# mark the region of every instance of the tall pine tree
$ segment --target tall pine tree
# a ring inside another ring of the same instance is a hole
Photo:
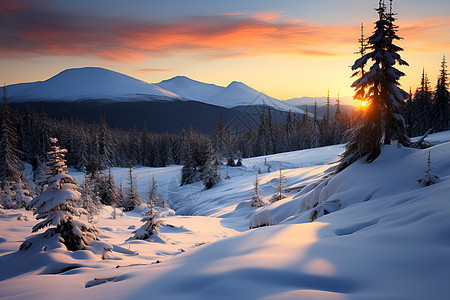
[[[1,113],[0,117],[1,119],[0,156],[0,180],[2,184],[1,187],[3,188],[6,183],[13,184],[20,181],[20,174],[18,165],[17,148],[17,136],[15,130],[12,113],[7,101],[6,87],[4,85],[3,90],[3,101],[1,109]]]
[[[434,132],[444,131],[450,128],[450,122],[449,118],[450,98],[448,77],[447,70],[447,64],[445,54],[442,60],[440,72],[436,88],[434,95],[433,108],[432,110],[433,114],[433,121],[432,123]]]
[[[390,9],[388,13],[384,1],[380,0],[377,10],[379,18],[375,23],[375,33],[368,38],[368,44],[367,49],[371,51],[355,61],[352,70],[356,71],[352,76],[360,76],[352,85],[356,92],[353,99],[366,101],[368,105],[361,121],[351,132],[338,170],[341,170],[358,159],[368,154],[367,161],[372,162],[380,155],[382,143],[389,144],[395,140],[404,146],[409,145],[409,139],[406,133],[406,127],[403,112],[408,93],[400,88],[399,79],[406,75],[393,66],[397,65],[408,65],[398,53],[403,50],[392,42],[402,39],[397,35],[398,28],[394,23],[396,19],[392,9],[392,0],[390,2]],[[372,64],[367,72],[363,70],[370,61]]]

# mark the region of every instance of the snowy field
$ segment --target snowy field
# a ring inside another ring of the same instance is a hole
[[[112,208],[106,206],[95,220],[101,241],[82,251],[70,252],[53,239],[24,251],[17,251],[21,243],[31,235],[31,227],[37,223],[31,212],[20,210],[0,210],[0,299],[136,299],[154,297],[158,299],[409,299],[450,299],[450,253],[450,131],[432,135],[427,139],[435,146],[422,150],[385,146],[380,157],[372,164],[357,162],[334,177],[326,177],[336,164],[343,145],[298,151],[243,160],[243,167],[228,168],[229,179],[223,180],[210,190],[204,190],[200,183],[179,187],[181,166],[158,168],[135,168],[139,191],[145,193],[153,176],[158,181],[159,191],[168,196],[168,202],[177,214],[165,217],[159,235],[152,240],[128,240],[140,225],[140,210],[125,213],[116,219],[112,219]],[[287,198],[260,208],[250,207],[255,172],[260,172],[261,194],[266,201],[273,195],[280,169],[286,178]],[[418,186],[417,180],[423,176],[429,151],[439,182],[427,187]],[[127,185],[127,169],[113,168],[115,182]],[[78,183],[82,182],[83,174],[70,171]],[[112,244],[113,251],[104,253],[102,243]],[[221,171],[224,178],[228,172],[223,166]],[[267,224],[272,226],[248,229]]]

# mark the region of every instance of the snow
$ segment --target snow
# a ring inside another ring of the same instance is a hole
[[[132,98],[142,99],[146,95],[157,96],[161,99],[179,99],[179,96],[162,88],[114,71],[95,67],[78,68],[68,69],[44,81],[33,83],[28,83],[17,85],[7,87],[8,96],[11,97],[11,102],[20,101],[20,102],[45,100],[46,101],[73,101],[83,99],[108,99],[121,98],[122,101]]]
[[[185,76],[177,76],[170,79],[153,84],[164,89],[172,92],[182,97],[189,99],[203,102],[222,91],[225,87],[218,86],[213,84],[209,84],[193,80]]]
[[[44,81],[7,85],[7,94],[11,102],[54,101],[74,101],[92,99],[97,99],[122,102],[137,101],[158,101],[191,100],[228,108],[251,105],[263,105],[263,103],[279,110],[303,113],[301,109],[287,103],[268,96],[240,82],[235,81],[224,87],[197,81],[184,76],[179,76],[153,84],[142,81],[126,75],[103,68],[93,67],[66,69],[54,76]]]
[[[31,212],[22,210],[0,210],[0,298],[39,299],[83,298],[88,299],[135,299],[152,297],[166,299],[448,299],[450,270],[450,160],[450,131],[428,136],[434,146],[425,150],[403,148],[396,145],[383,147],[381,156],[372,164],[357,162],[336,176],[324,178],[335,166],[343,145],[312,149],[243,160],[243,167],[228,168],[231,179],[223,180],[210,190],[204,190],[199,183],[178,187],[180,167],[152,168],[134,168],[141,194],[148,190],[149,179],[155,176],[159,191],[168,194],[168,202],[178,214],[163,218],[164,223],[154,240],[130,240],[133,231],[140,227],[142,215],[138,209],[112,220],[112,207],[105,206],[95,220],[101,242],[81,251],[68,252],[54,238],[25,251],[17,251],[20,244],[29,236],[35,221]],[[260,170],[260,193],[266,200],[272,195],[280,169],[286,178],[286,198],[261,208],[250,207],[255,171]],[[420,187],[416,181],[426,173],[428,151],[430,151],[434,173],[440,177],[440,181],[428,187]],[[270,219],[273,225],[249,230],[249,222],[259,218]],[[116,183],[123,176],[125,187],[127,169],[112,168]],[[82,174],[70,170],[71,174],[81,183]],[[320,210],[314,222],[309,221],[315,210]],[[266,158],[272,172],[267,172]],[[109,244],[113,251],[104,251]]]
[[[206,103],[229,108],[238,106],[259,105],[264,105],[269,106],[279,110],[285,111],[289,111],[300,113],[304,113],[303,110],[290,105],[284,102],[268,96],[256,90],[241,82],[233,81],[224,89],[218,93],[208,99],[204,101]]]

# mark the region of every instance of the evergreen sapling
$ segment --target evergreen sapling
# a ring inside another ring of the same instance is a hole
[[[258,175],[257,173],[256,176],[253,186],[254,184],[254,193],[252,194],[251,205],[253,207],[261,207],[265,205],[267,205],[266,204],[262,198],[261,194],[260,196],[260,191],[259,184],[260,186]]]
[[[435,174],[433,173],[434,167],[432,167],[431,158],[431,151],[429,151],[428,156],[427,163],[427,167],[424,176],[416,182],[422,187],[429,186],[438,182],[439,181],[439,177]]]

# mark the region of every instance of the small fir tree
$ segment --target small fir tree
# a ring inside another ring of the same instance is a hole
[[[202,175],[204,184],[206,189],[210,189],[216,185],[221,179],[220,170],[220,165],[219,165],[213,161],[212,157],[212,153],[209,153],[204,165]]]
[[[97,193],[95,189],[95,183],[91,175],[88,176],[85,171],[84,175],[84,179],[81,190],[81,201],[83,209],[87,212],[88,216],[89,223],[92,223],[93,219],[93,216],[99,214],[101,205],[100,198]]]
[[[13,198],[17,208],[27,208],[28,205],[32,199],[32,194],[22,181],[17,183],[14,186],[15,194]]]
[[[155,194],[157,197],[156,188],[156,183],[153,177],[153,184],[149,186],[148,197],[147,201],[149,210],[147,211],[145,215],[140,221],[145,223],[140,228],[135,231],[134,239],[139,239],[143,240],[147,239],[155,233],[162,224],[162,220],[161,220],[158,212],[155,208],[156,201]]]
[[[140,198],[139,193],[137,190],[136,181],[137,181],[135,177],[133,175],[133,167],[130,161],[129,166],[129,175],[128,182],[129,184],[128,193],[125,199],[123,200],[122,205],[124,211],[129,211],[133,210],[137,207],[142,203],[142,199]]]
[[[153,205],[160,206],[160,198],[158,194],[157,185],[157,184],[155,179],[153,175],[151,185],[149,182],[149,190],[147,196],[147,202],[149,203],[153,203]]]
[[[51,138],[52,147],[48,154],[48,177],[46,181],[48,189],[31,201],[28,206],[35,208],[34,214],[38,220],[45,219],[33,227],[32,232],[35,232],[48,226],[56,226],[56,228],[49,228],[44,236],[52,236],[56,234],[60,234],[60,241],[66,246],[68,250],[74,251],[82,249],[86,246],[89,246],[91,241],[98,239],[96,235],[98,231],[95,227],[81,222],[78,218],[84,210],[74,207],[73,203],[79,201],[80,197],[75,180],[68,174],[64,157],[67,151],[57,146],[57,138]],[[26,241],[20,249],[27,249]]]
[[[279,176],[276,181],[277,182],[277,186],[275,190],[275,194],[272,197],[271,202],[275,202],[283,199],[287,197],[283,194],[283,190],[285,187],[285,183],[286,179],[285,176],[282,175],[282,171],[280,169],[279,171]]]
[[[113,219],[116,219],[117,215],[116,209],[119,204],[120,204],[122,200],[120,194],[120,192],[115,183],[113,174],[112,173],[110,168],[108,172],[106,196],[107,200],[107,202],[112,206],[113,210]]]
[[[260,196],[260,191],[259,184],[260,186],[258,175],[256,172],[256,176],[253,186],[254,184],[254,191],[252,195],[251,204],[252,207],[261,207],[265,205],[267,205],[266,204],[262,198],[261,194]]]
[[[419,184],[419,185],[425,187],[425,186],[429,186],[438,182],[439,181],[439,177],[433,173],[433,171],[434,167],[432,166],[431,159],[431,151],[428,152],[427,167],[424,176],[416,182]]]

